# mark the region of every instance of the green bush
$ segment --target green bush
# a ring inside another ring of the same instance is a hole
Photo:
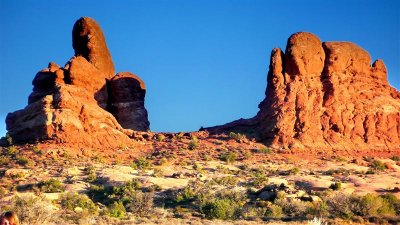
[[[16,156],[16,160],[18,164],[25,166],[25,165],[29,164],[29,159],[24,156]]]
[[[65,191],[65,187],[62,183],[62,182],[56,179],[52,178],[51,179],[44,181],[38,183],[37,186],[41,192],[50,193],[62,192]]]
[[[231,199],[227,198],[216,198],[205,202],[205,204],[201,206],[201,211],[205,214],[206,218],[211,219],[220,219],[224,220],[231,219],[237,219],[240,215],[240,205],[238,205],[238,203]]]
[[[268,180],[269,181],[265,174],[266,173],[260,172],[262,171],[257,171],[254,175],[254,177],[251,182],[251,185],[257,188],[259,188],[263,187],[268,184]]]
[[[363,196],[353,196],[352,198],[353,210],[354,214],[365,217],[374,216],[392,216],[396,214],[394,207],[390,203],[388,200],[374,194],[369,193]]]
[[[204,214],[206,218],[213,219],[221,219],[225,220],[230,219],[236,219],[241,216],[243,211],[243,207],[247,200],[247,196],[243,193],[235,191],[226,190],[215,193],[211,191],[201,193],[198,197],[199,207],[200,205],[200,211]]]
[[[259,148],[257,151],[259,153],[268,154],[272,152],[273,151],[269,148],[264,146],[264,147]]]
[[[141,183],[138,179],[134,179],[131,181],[129,181],[121,185],[117,186],[112,186],[112,190],[110,194],[110,195],[115,196],[122,197],[129,194],[129,193],[134,191],[140,188],[141,187]]]
[[[75,210],[78,207],[82,209],[84,213],[85,212],[89,214],[98,214],[98,207],[94,204],[92,200],[88,198],[88,196],[76,193],[68,192],[61,197],[61,206],[65,209],[71,210]]]
[[[193,188],[189,186],[188,186],[183,189],[179,191],[178,191],[174,198],[174,200],[176,203],[187,202],[195,199],[196,195],[196,194]]]
[[[295,175],[299,173],[300,171],[301,170],[297,167],[295,167],[291,169],[288,171],[289,176],[290,175]]]
[[[382,162],[378,160],[373,160],[370,166],[372,166],[370,167],[377,171],[383,171],[387,169],[386,165]]]
[[[400,160],[400,156],[392,156],[390,159],[394,161],[399,162]]]
[[[122,202],[115,202],[109,206],[106,211],[106,215],[111,216],[109,217],[120,218],[124,218],[126,215],[126,210]]]
[[[281,207],[277,205],[271,204],[272,205],[268,206],[265,212],[264,216],[268,218],[279,219],[283,217],[284,215],[283,211]]]
[[[247,137],[243,134],[238,133],[230,132],[229,137],[232,139],[237,140],[235,141],[239,142],[245,139]]]
[[[239,182],[238,178],[237,178],[233,176],[226,176],[222,177],[214,178],[213,180],[216,184],[226,186],[236,186]]]
[[[386,194],[379,196],[384,199],[390,206],[392,206],[396,214],[396,215],[400,216],[400,199],[398,199],[395,195],[391,194]]]
[[[165,138],[166,137],[162,134],[157,134],[156,139],[159,141],[163,141]]]
[[[136,159],[133,163],[132,161],[131,167],[135,169],[146,170],[151,168],[151,162],[145,158],[140,158]]]
[[[234,153],[228,152],[230,153],[226,153],[220,156],[220,160],[224,161],[229,164],[234,162],[236,159],[236,155]]]
[[[188,149],[191,150],[193,150],[197,148],[198,147],[198,143],[197,139],[195,140],[192,139],[189,143],[188,145]]]

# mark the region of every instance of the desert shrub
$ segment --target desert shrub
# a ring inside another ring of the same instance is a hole
[[[167,163],[168,162],[167,158],[164,157],[160,159],[159,165],[163,165]]]
[[[18,154],[18,150],[15,146],[11,146],[7,148],[6,147],[4,154],[5,155],[9,156],[14,157]]]
[[[133,163],[132,161],[131,167],[135,169],[146,170],[150,168],[151,168],[151,162],[145,158],[140,158],[136,159]]]
[[[110,195],[112,197],[124,197],[125,195],[129,195],[129,193],[134,191],[140,188],[141,187],[141,183],[138,179],[134,179],[132,180],[127,182],[121,185],[117,186],[112,186],[112,189]]]
[[[134,191],[129,193],[129,195],[125,196],[124,196],[123,200],[126,210],[140,216],[146,216],[151,214],[153,210],[154,192],[144,192],[137,190],[139,191]]]
[[[399,217],[400,215],[400,199],[398,199],[395,195],[391,194],[386,194],[379,196],[384,199],[390,206],[392,206],[395,212]]]
[[[174,197],[174,201],[177,203],[186,202],[194,200],[196,196],[196,193],[193,187],[188,186],[183,189],[177,192]]]
[[[40,197],[23,197],[15,196],[11,201],[9,205],[1,208],[3,210],[8,210],[13,211],[17,214],[22,225],[36,225],[47,224],[57,219],[56,213],[53,208],[52,204],[44,198]]]
[[[237,203],[230,199],[226,198],[216,198],[206,202],[201,208],[203,213],[205,214],[206,218],[213,219],[220,219],[224,220],[231,219],[235,219],[239,217],[240,213],[238,212],[240,208],[237,204]]]
[[[257,171],[254,175],[254,177],[251,182],[251,185],[255,187],[259,188],[263,187],[268,184],[268,180],[269,181],[265,174],[266,173],[260,172],[262,171]]]
[[[94,166],[92,165],[88,165],[90,166],[87,166],[84,170],[87,175],[86,181],[90,183],[95,182],[97,179],[96,170]]]
[[[93,201],[100,202],[104,204],[108,203],[109,201],[108,197],[109,197],[111,190],[111,188],[109,187],[107,188],[103,185],[96,185],[92,184],[89,189],[87,193],[87,194]]]
[[[226,153],[220,156],[220,160],[227,162],[229,165],[229,163],[233,163],[236,159],[236,154],[235,154],[231,152],[227,153]]]
[[[392,156],[390,159],[394,161],[399,162],[400,160],[400,156]]]
[[[41,192],[50,193],[61,192],[65,191],[65,187],[62,183],[62,182],[56,179],[52,178],[51,179],[44,181],[38,183],[37,186]]]
[[[39,155],[43,154],[42,150],[41,150],[37,145],[33,147],[32,150],[33,152]]]
[[[156,139],[159,141],[163,141],[165,138],[166,137],[162,134],[157,134]]]
[[[268,154],[272,152],[273,151],[269,148],[265,146],[260,148],[256,151],[259,153]]]
[[[97,180],[97,176],[96,173],[89,173],[87,176],[87,177],[86,181],[90,183],[92,183],[96,181]]]
[[[270,204],[265,211],[264,216],[268,218],[279,219],[283,217],[284,215],[282,208],[279,206],[274,204]]]
[[[231,191],[223,191],[216,193],[204,193],[200,194],[199,198],[200,206],[200,211],[204,214],[206,218],[213,219],[221,219],[225,220],[230,219],[236,219],[240,217],[242,213],[244,204],[246,203],[246,197],[243,193],[239,192]]]
[[[351,203],[352,205],[352,200],[350,196],[346,194],[337,192],[339,193],[329,194],[328,195],[323,197],[323,198],[326,203],[328,211],[332,217],[337,218],[337,217],[347,219],[351,219],[353,216],[352,208]]]
[[[237,178],[233,176],[226,176],[222,177],[214,178],[213,180],[216,184],[226,186],[236,186],[239,182],[238,178]]]
[[[117,202],[117,201],[108,206],[105,212],[105,214],[111,217],[118,218],[124,218],[126,214],[126,210],[122,202]]]
[[[196,161],[193,165],[193,169],[199,172],[202,172],[203,170],[203,168],[201,164],[197,162]]]
[[[88,196],[86,195],[75,193],[69,192],[61,196],[61,206],[65,209],[70,210],[74,210],[78,207],[82,209],[84,211],[90,214],[97,214],[98,212],[98,208]]]
[[[5,166],[10,164],[11,160],[11,158],[5,155],[0,155],[0,166]]]
[[[299,173],[300,171],[301,170],[297,167],[294,167],[288,171],[288,174],[293,175],[295,175]]]
[[[0,187],[0,199],[6,196],[8,192],[6,188],[2,187]]]
[[[335,182],[331,184],[329,188],[333,190],[340,190],[341,189],[341,185],[343,185],[339,182]]]
[[[382,162],[378,160],[373,160],[371,164],[370,163],[371,168],[375,170],[376,171],[383,171],[387,169],[386,165]]]
[[[239,142],[245,139],[247,137],[243,134],[238,133],[230,132],[229,137],[232,139],[237,140],[235,141]]]
[[[193,150],[197,148],[198,147],[198,143],[197,139],[193,139],[189,142],[188,147],[188,149],[191,150]]]
[[[18,156],[20,155],[16,156],[16,159],[17,163],[24,166],[28,164],[29,163],[29,159],[24,156]]]
[[[355,215],[362,216],[362,217],[377,216],[391,216],[396,214],[394,207],[390,203],[388,200],[374,194],[369,193],[363,196],[352,196],[351,201],[352,199],[352,209]]]
[[[243,218],[247,220],[253,220],[256,218],[260,218],[264,217],[265,213],[265,208],[263,207],[256,206],[254,205],[248,204],[244,206],[241,213]]]
[[[281,207],[283,212],[287,215],[291,217],[298,217],[302,218],[305,217],[313,206],[310,202],[297,201],[293,199],[283,198],[276,198],[274,202],[277,206]]]

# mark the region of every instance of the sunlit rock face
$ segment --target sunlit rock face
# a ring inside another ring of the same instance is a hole
[[[82,17],[75,24],[72,31],[73,47],[76,53],[63,68],[51,62],[48,67],[38,72],[33,81],[33,91],[28,100],[28,106],[21,110],[7,114],[6,123],[8,132],[15,142],[32,142],[46,140],[73,146],[98,148],[128,146],[132,141],[129,137],[133,130],[145,131],[149,130],[149,123],[144,105],[145,93],[145,86],[143,81],[138,77],[130,73],[122,73],[115,75],[114,65],[101,28],[92,18]]]
[[[259,105],[260,110],[254,118],[238,120],[224,125],[204,129],[212,133],[236,131],[245,133],[258,138],[273,146],[293,149],[312,150],[336,149],[345,150],[389,150],[400,149],[400,93],[394,88],[390,86],[387,80],[387,70],[382,60],[377,60],[371,65],[370,55],[362,48],[350,42],[321,42],[317,36],[306,32],[300,32],[292,35],[288,40],[285,52],[277,48],[272,50],[267,80],[266,97]]]

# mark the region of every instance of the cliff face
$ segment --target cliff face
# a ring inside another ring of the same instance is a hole
[[[34,87],[28,101],[28,106],[24,109],[8,114],[6,120],[7,130],[15,142],[28,142],[44,140],[51,140],[76,146],[88,147],[116,147],[128,145],[132,140],[127,136],[132,134],[132,130],[145,131],[149,130],[149,124],[144,103],[146,89],[142,80],[138,77],[130,73],[122,73],[115,75],[115,69],[100,26],[91,18],[83,17],[75,23],[72,34],[75,54],[64,67],[60,67],[54,63],[50,63],[48,67],[38,72],[32,83]],[[121,74],[126,74],[123,79]]]
[[[240,120],[224,125],[205,129],[213,133],[235,131],[242,132],[255,136],[274,146],[296,149],[329,149],[352,150],[375,149],[400,149],[400,93],[388,84],[386,67],[380,59],[371,64],[371,60],[369,54],[357,45],[347,42],[321,42],[318,37],[310,33],[301,32],[292,35],[288,40],[285,54],[279,49],[272,50],[267,82],[266,97],[259,105],[260,110],[255,117],[247,120]]]

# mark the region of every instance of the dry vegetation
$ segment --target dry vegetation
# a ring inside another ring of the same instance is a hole
[[[254,142],[238,134],[213,138],[190,137],[182,135],[170,136],[161,134],[156,136],[154,142],[138,143],[148,147],[149,150],[139,152],[137,147],[122,147],[111,154],[105,152],[101,154],[84,156],[79,154],[87,151],[71,151],[59,147],[40,144],[32,145],[2,147],[0,161],[0,202],[1,210],[15,210],[20,216],[22,224],[215,224],[297,224],[398,223],[400,219],[400,169],[398,156],[356,158],[343,155],[306,157],[300,154],[281,152]]]

